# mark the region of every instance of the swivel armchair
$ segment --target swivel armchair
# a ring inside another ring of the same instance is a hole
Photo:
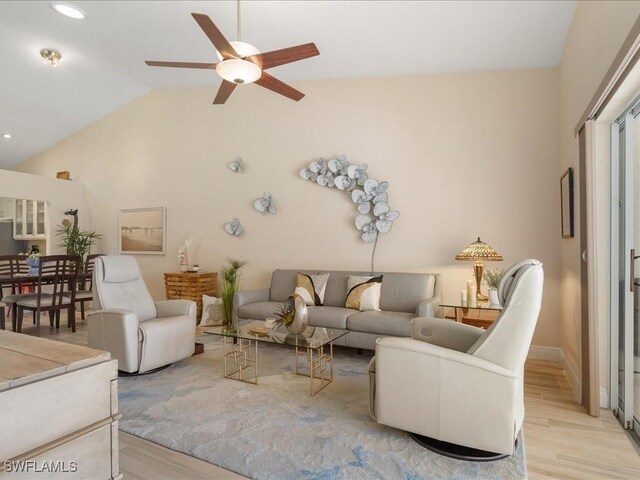
[[[513,454],[524,416],[523,387],[524,365],[540,310],[543,286],[543,266],[538,260],[525,260],[508,269],[499,286],[498,293],[503,309],[496,321],[486,330],[445,319],[427,318],[413,318],[411,338],[382,337],[376,341],[376,353],[371,365],[371,413],[379,423],[410,432],[413,438],[425,447],[446,455],[469,460],[484,460],[501,458]]]
[[[193,355],[195,346],[196,306],[194,301],[180,300],[153,301],[142,278],[140,270],[134,257],[122,255],[96,257],[93,280],[94,306],[97,310],[87,316],[88,332],[88,345],[93,348],[109,351],[118,361],[120,371],[128,373],[147,373]]]

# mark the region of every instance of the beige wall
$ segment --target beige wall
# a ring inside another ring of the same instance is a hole
[[[578,174],[575,179],[576,186],[575,199],[579,200],[578,142],[573,133],[575,126],[616,55],[640,11],[640,2],[624,1],[607,1],[603,2],[579,2],[567,41],[560,68],[560,162],[558,170],[558,176],[569,167],[573,167]],[[581,375],[580,350],[580,256],[579,234],[573,239],[560,241],[560,272],[562,305],[561,310],[561,327],[562,349],[565,355],[570,377],[578,381]],[[608,366],[609,362],[608,343],[608,325],[602,324],[600,331],[600,383],[602,388],[608,388]],[[579,204],[576,210],[576,232],[579,232]],[[608,307],[600,304],[600,309]]]
[[[558,178],[559,80],[557,68],[503,72],[302,82],[295,85],[308,95],[297,104],[255,86],[240,87],[225,106],[211,106],[215,88],[152,91],[20,165],[18,169],[46,175],[65,169],[85,186],[95,229],[104,235],[103,250],[117,252],[117,213],[120,208],[168,206],[168,255],[138,257],[154,297],[163,296],[162,273],[177,269],[176,251],[191,231],[200,235],[196,261],[205,269],[216,270],[228,255],[249,261],[243,277],[246,288],[268,286],[270,271],[276,267],[368,269],[372,247],[362,242],[353,225],[357,210],[344,193],[323,188],[300,179],[297,172],[313,159],[344,153],[353,162],[368,163],[371,176],[389,182],[390,205],[401,213],[391,233],[380,238],[376,262],[377,270],[434,271],[444,272],[444,299],[456,300],[471,272],[471,265],[453,261],[454,255],[479,235],[504,255],[506,266],[523,258],[536,257],[544,262],[546,279],[543,310],[533,344],[560,346],[558,237],[560,233]],[[272,192],[279,212],[274,216],[261,216],[252,207],[253,200],[266,191]],[[232,238],[223,231],[223,223],[238,216],[246,230],[240,238]],[[239,155],[247,164],[245,175],[233,174],[225,166]]]

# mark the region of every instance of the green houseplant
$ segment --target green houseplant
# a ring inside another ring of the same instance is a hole
[[[233,297],[238,290],[240,285],[240,275],[239,270],[247,263],[243,261],[231,258],[227,258],[226,264],[221,270],[221,296],[223,303],[223,312],[224,323],[229,326],[232,322]]]
[[[56,232],[56,236],[60,239],[59,247],[65,247],[68,255],[76,255],[80,256],[81,265],[80,263],[81,270],[83,269],[86,256],[90,254],[91,248],[102,235],[95,232],[91,232],[80,230],[77,225],[67,221],[63,221]]]

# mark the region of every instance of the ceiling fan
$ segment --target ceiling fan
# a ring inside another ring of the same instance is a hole
[[[253,45],[240,41],[240,1],[238,0],[237,15],[237,35],[238,41],[228,41],[211,19],[206,14],[192,13],[193,17],[213,44],[220,62],[216,63],[173,62],[161,61],[145,61],[148,66],[206,69],[215,69],[223,81],[212,104],[224,104],[236,87],[243,84],[254,83],[296,101],[303,98],[304,94],[267,73],[265,70],[319,55],[319,51],[314,43],[310,43],[268,52],[262,53]]]

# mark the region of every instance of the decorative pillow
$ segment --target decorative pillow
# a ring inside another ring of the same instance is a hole
[[[222,325],[224,319],[222,311],[223,303],[223,299],[211,296],[204,295],[202,297],[202,315],[200,323],[200,326],[207,326]]]
[[[346,308],[355,309],[362,311],[376,311],[380,310],[379,306],[380,302],[381,288],[383,275],[375,277],[363,276],[349,276],[347,285],[348,291],[345,303]]]
[[[322,306],[324,300],[325,292],[328,280],[330,274],[309,275],[307,274],[297,273],[297,280],[295,293],[301,296],[307,305],[311,305]]]

